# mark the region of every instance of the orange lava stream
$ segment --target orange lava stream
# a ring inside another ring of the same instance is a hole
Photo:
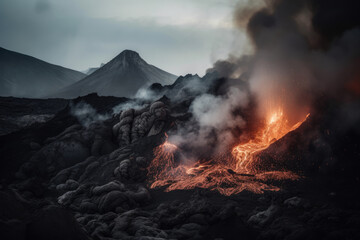
[[[246,173],[253,172],[255,166],[252,165],[254,156],[258,153],[268,148],[272,143],[286,135],[287,133],[296,129],[308,118],[309,113],[304,120],[299,122],[292,126],[289,125],[288,121],[284,115],[282,109],[278,109],[278,110],[272,113],[268,118],[265,126],[262,130],[258,131],[253,139],[246,143],[240,144],[234,147],[232,151],[232,155],[236,158],[236,172],[244,172]]]
[[[239,144],[232,149],[231,156],[219,156],[205,163],[194,163],[190,161],[182,161],[178,166],[175,162],[175,154],[181,151],[177,146],[167,141],[153,150],[155,157],[148,168],[148,176],[151,183],[150,188],[162,187],[166,187],[166,191],[184,189],[205,188],[218,191],[222,194],[227,196],[247,190],[256,193],[263,193],[263,191],[277,191],[281,189],[266,182],[270,180],[283,180],[288,179],[295,180],[300,177],[290,171],[275,171],[259,173],[255,173],[256,167],[254,163],[254,158],[258,153],[267,148],[275,141],[281,138],[289,132],[299,127],[306,119],[309,115],[302,121],[290,126],[282,110],[280,109],[271,114],[266,121],[264,128],[258,131],[253,139],[246,143]]]

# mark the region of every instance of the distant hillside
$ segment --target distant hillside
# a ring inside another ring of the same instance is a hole
[[[137,90],[144,86],[149,86],[153,83],[170,84],[174,82],[177,77],[154,66],[149,64],[140,57],[138,53],[130,50],[125,50],[109,62],[85,78],[57,92],[50,96],[55,97],[72,98],[85,95],[94,92],[104,96],[111,96],[132,97],[137,91]]]
[[[75,82],[85,77],[86,75],[80,72],[69,69],[48,63],[30,56],[7,50],[3,48],[0,48],[0,96],[7,96],[24,97],[35,98],[44,96]]]
[[[101,67],[105,65],[103,62],[99,67],[92,67],[87,69],[87,70],[83,71],[81,71],[87,75],[90,75],[91,74],[97,70]]]

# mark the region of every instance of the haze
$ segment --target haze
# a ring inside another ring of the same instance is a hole
[[[207,68],[211,67],[216,60],[227,57],[229,53],[242,50],[244,45],[241,41],[244,37],[233,28],[232,19],[232,10],[236,2],[232,0],[202,0],[198,1],[184,0],[149,0],[107,0],[103,1],[93,0],[0,0],[0,46],[18,52],[30,55],[55,64],[81,71],[107,62],[124,49],[131,49],[137,51],[148,62],[165,70],[178,75],[183,75],[190,73],[203,75]]]

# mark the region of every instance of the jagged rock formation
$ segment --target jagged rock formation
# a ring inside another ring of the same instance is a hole
[[[0,216],[0,231],[6,228],[8,239],[18,238],[24,239],[30,235],[40,239],[39,233],[55,239],[53,232],[64,239],[142,239],[236,239],[240,236],[246,239],[275,239],[322,238],[359,238],[357,231],[359,214],[357,198],[347,197],[342,198],[339,192],[344,186],[334,181],[331,187],[316,186],[313,181],[297,182],[284,184],[284,190],[278,193],[266,192],[261,195],[245,192],[230,197],[226,197],[206,189],[200,189],[165,192],[161,189],[148,189],[147,168],[153,157],[153,149],[164,141],[164,134],[182,121],[188,121],[178,112],[187,112],[189,104],[175,103],[164,97],[144,107],[137,109],[125,109],[117,114],[85,126],[72,115],[68,106],[54,118],[37,131],[24,130],[7,138],[7,142],[2,141],[0,152],[6,155],[8,146],[13,141],[17,151],[26,151],[22,156],[13,155],[12,161],[22,158],[22,166],[15,172],[16,179],[4,178],[0,183],[0,203],[8,209],[5,216]],[[319,144],[315,145],[319,138],[337,139],[326,134],[327,124],[321,127],[324,131],[313,132],[310,127],[323,122],[308,122],[301,128],[274,143],[267,151],[273,151],[276,146],[281,146],[281,152],[286,152],[285,140],[289,143],[292,151],[302,151],[304,159],[311,153],[326,149]],[[98,96],[93,94],[82,98],[76,99],[71,106],[84,102],[92,106],[98,112],[104,114],[118,104],[126,103],[126,99]],[[58,233],[55,226],[62,226],[69,230]],[[53,231],[41,230],[39,226],[45,226]],[[43,138],[35,136],[38,132],[45,134]],[[298,144],[294,145],[290,139],[296,139]],[[311,198],[312,191],[316,191],[316,197]],[[341,205],[332,204],[334,199]],[[269,154],[265,150],[262,154]],[[67,223],[71,223],[71,229]]]
[[[217,78],[217,73],[208,73],[203,78],[199,77],[196,73],[195,75],[189,74],[185,76],[179,76],[173,84],[169,85],[162,85],[158,82],[151,85],[147,90],[147,95],[159,97],[165,95],[173,101],[183,101],[188,99],[193,98],[198,95],[206,92],[213,88],[217,81],[222,80]]]
[[[152,153],[152,146],[140,142],[149,137],[161,138],[164,130],[169,122],[168,108],[164,102],[158,101],[141,110],[125,110],[116,117],[119,122],[112,126],[113,119],[103,122],[96,122],[86,127],[76,124],[69,127],[57,136],[49,138],[44,142],[44,146],[35,152],[29,161],[21,166],[16,175],[18,179],[22,179],[15,187],[21,191],[25,191],[27,196],[31,198],[43,195],[44,187],[59,193],[58,203],[78,213],[77,220],[92,231],[94,236],[102,236],[110,230],[105,222],[101,223],[88,214],[106,214],[100,217],[107,221],[115,219],[117,213],[123,213],[148,203],[151,199],[150,194],[143,183],[146,178],[146,173],[145,169]],[[36,186],[40,179],[49,179],[47,185]],[[118,235],[122,232],[114,230],[114,235]],[[39,189],[35,192],[29,189]],[[120,225],[112,226],[116,229]],[[142,151],[139,151],[139,143]]]
[[[140,110],[135,110],[131,109],[124,111],[120,114],[120,122],[113,126],[113,132],[115,136],[116,136],[120,145],[124,145],[132,143],[136,141],[140,138],[147,136],[151,136],[159,134],[162,130],[165,124],[165,121],[168,114],[168,108],[163,102],[159,101],[153,103],[148,110],[144,109]]]

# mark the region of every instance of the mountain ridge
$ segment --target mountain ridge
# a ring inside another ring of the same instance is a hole
[[[87,75],[80,72],[47,62],[43,60],[24,54],[13,51],[0,47],[0,96],[28,97],[37,98],[44,96],[49,92],[55,91],[73,83],[74,83]]]
[[[77,82],[71,85],[66,87],[59,91],[54,93],[52,97],[72,98],[85,95],[94,92],[104,96],[108,95],[108,96],[131,97],[137,92],[137,90],[147,85],[157,82],[164,84],[170,84],[178,77],[176,76],[148,63],[140,57],[139,53],[131,50],[124,50],[107,63],[89,75]]]

